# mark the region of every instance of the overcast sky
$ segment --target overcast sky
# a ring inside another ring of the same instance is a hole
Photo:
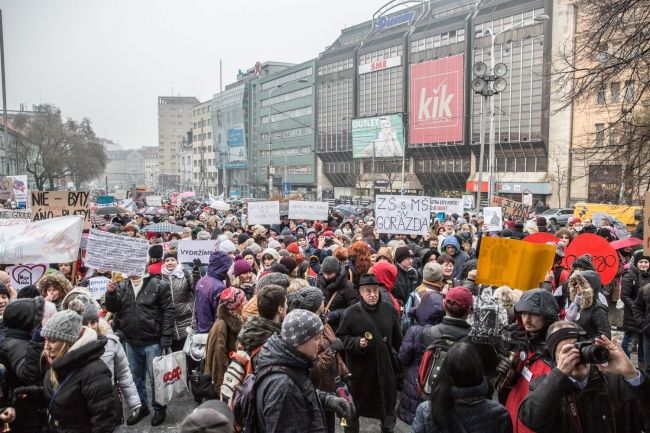
[[[21,102],[31,109],[32,104],[51,103],[60,107],[65,116],[77,119],[89,117],[98,135],[118,142],[128,148],[157,144],[157,97],[173,95],[195,96],[203,102],[211,97],[219,88],[219,59],[223,59],[223,85],[235,81],[237,70],[251,68],[258,61],[272,60],[298,63],[315,57],[337,38],[342,28],[367,21],[386,0],[330,0],[323,2],[304,0],[252,0],[248,1],[194,0],[0,0],[3,17],[8,108],[17,111]]]

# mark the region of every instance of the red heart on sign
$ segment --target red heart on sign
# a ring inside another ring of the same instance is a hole
[[[36,285],[39,280],[43,277],[47,269],[47,265],[41,264],[37,264],[35,265],[18,265],[7,268],[7,272],[10,274],[12,281],[12,285],[16,290],[29,285]]]

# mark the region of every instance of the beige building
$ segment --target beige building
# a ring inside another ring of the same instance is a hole
[[[191,135],[192,139],[191,144],[191,182],[193,189],[199,197],[208,194],[217,195],[217,178],[216,159],[214,151],[212,136],[212,115],[211,108],[213,101],[209,100],[192,107],[191,115],[192,123]]]
[[[192,130],[192,107],[200,102],[194,97],[171,96],[169,97],[158,97],[158,104],[159,162],[161,183],[159,186],[163,189],[173,189],[178,190],[180,186],[180,172],[181,168],[180,159],[180,151],[181,144],[186,135],[187,131]]]
[[[158,146],[147,146],[140,149],[140,153],[143,155],[144,169],[144,184],[146,188],[156,190],[158,183],[158,176],[160,167],[159,164],[159,150]]]

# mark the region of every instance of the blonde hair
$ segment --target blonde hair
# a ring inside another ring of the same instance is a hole
[[[68,342],[64,342],[60,349],[55,358],[55,361],[59,360],[63,356],[68,352],[72,344]],[[59,380],[54,370],[50,365],[49,375],[50,381],[54,390],[59,386]],[[42,358],[46,358],[45,350],[42,353]]]

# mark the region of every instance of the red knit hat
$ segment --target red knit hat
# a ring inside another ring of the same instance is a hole
[[[288,244],[286,248],[287,251],[293,254],[297,254],[296,255],[300,253],[300,249],[296,242],[291,242],[293,243]]]
[[[235,277],[241,276],[240,275],[248,272],[252,272],[252,268],[249,262],[241,258],[240,258],[236,260],[235,259],[233,273]]]
[[[230,310],[235,310],[245,302],[246,300],[245,294],[242,290],[235,287],[227,287],[220,295],[220,302],[225,305],[226,308]]]

